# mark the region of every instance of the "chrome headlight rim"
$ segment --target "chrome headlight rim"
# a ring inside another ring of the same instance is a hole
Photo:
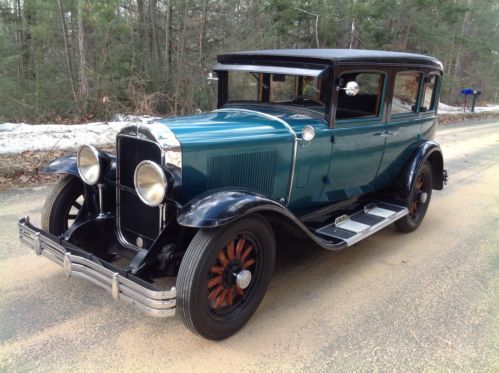
[[[101,159],[99,151],[94,146],[90,145],[83,145],[78,148],[76,160],[78,171],[80,177],[86,184],[91,185],[96,185],[99,181],[101,177],[102,170]],[[88,150],[90,155],[94,157],[95,163],[89,166],[87,165],[82,165],[82,153]],[[94,166],[98,167],[97,177],[90,179],[88,178],[88,174],[85,173],[84,167],[91,167]]]
[[[155,207],[161,205],[165,198],[168,186],[168,181],[165,173],[161,166],[154,162],[149,160],[144,160],[139,163],[136,167],[134,173],[134,184],[135,190],[138,196],[143,203],[151,207]],[[143,167],[151,167],[153,171],[157,173],[158,178],[158,182],[161,184],[162,196],[156,201],[151,202],[151,201],[144,197],[140,190],[144,189],[140,187],[138,178],[140,172]]]

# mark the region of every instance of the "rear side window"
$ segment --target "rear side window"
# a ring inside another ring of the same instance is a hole
[[[415,112],[419,89],[421,77],[421,73],[415,72],[405,71],[397,73],[395,81],[391,113],[396,114]]]
[[[424,87],[422,107],[421,106],[421,111],[427,111],[435,109],[435,101],[437,82],[438,77],[435,75],[430,75],[425,81]]]
[[[384,84],[384,74],[368,72],[357,72],[353,73],[346,73],[341,75],[339,83],[340,88],[338,95],[336,114],[336,119],[348,119],[366,117],[375,117],[380,115],[381,100]],[[348,96],[343,89],[349,81],[354,81],[358,83],[359,87],[359,93],[354,96]]]

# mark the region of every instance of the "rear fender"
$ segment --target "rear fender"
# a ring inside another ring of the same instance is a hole
[[[406,198],[409,197],[411,189],[419,170],[426,161],[427,161],[431,164],[433,177],[433,189],[438,190],[442,190],[446,179],[446,174],[443,167],[443,155],[439,144],[433,141],[426,141],[419,144],[399,178],[400,187],[402,194],[402,198]]]

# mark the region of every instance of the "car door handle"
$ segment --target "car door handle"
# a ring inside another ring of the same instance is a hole
[[[381,132],[374,133],[374,136],[378,136],[382,137],[391,136],[397,135],[397,132],[387,131],[389,130]]]

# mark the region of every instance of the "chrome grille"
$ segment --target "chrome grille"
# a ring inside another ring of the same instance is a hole
[[[140,200],[135,191],[133,177],[136,166],[143,160],[149,160],[161,165],[161,150],[158,145],[150,141],[134,137],[124,136],[118,136],[117,143],[117,194],[118,216],[118,229],[127,242],[131,244],[135,244],[136,238],[141,237],[151,241],[158,237],[160,226],[160,208],[147,206]]]

